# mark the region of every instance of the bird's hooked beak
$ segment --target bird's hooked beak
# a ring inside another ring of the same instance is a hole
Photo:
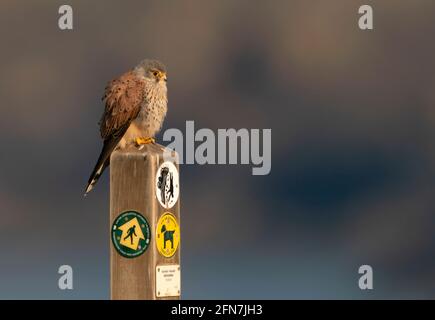
[[[162,80],[166,82],[167,82],[167,76],[165,72],[160,72],[159,71],[158,76],[159,81],[163,81]]]

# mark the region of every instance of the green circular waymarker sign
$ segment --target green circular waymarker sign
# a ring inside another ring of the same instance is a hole
[[[134,258],[139,256],[145,252],[149,245],[151,236],[150,228],[146,219],[139,213],[135,211],[127,211],[120,214],[113,223],[112,228],[112,243],[119,254],[127,258]]]

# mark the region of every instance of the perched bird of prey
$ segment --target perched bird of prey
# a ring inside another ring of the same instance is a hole
[[[167,79],[165,66],[160,61],[147,59],[142,61],[133,69],[113,80],[107,85],[103,99],[105,106],[104,112],[100,121],[100,133],[104,142],[102,150],[94,169],[90,177],[86,188],[85,195],[91,190],[106,167],[109,165],[111,153],[116,149],[120,148],[122,149],[132,145],[140,146],[149,143],[154,143],[154,137],[161,127],[167,112],[167,88],[166,83]]]

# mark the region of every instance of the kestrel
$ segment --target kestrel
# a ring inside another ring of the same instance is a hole
[[[132,145],[140,146],[149,143],[154,143],[154,137],[161,127],[167,112],[167,88],[166,83],[167,79],[165,66],[160,61],[147,59],[140,62],[134,69],[127,72],[116,79],[112,80],[105,88],[105,93],[102,99],[106,105],[100,123],[100,133],[104,142],[102,150],[95,167],[89,179],[85,195],[91,190],[106,167],[109,165],[111,153],[118,148],[122,149]]]

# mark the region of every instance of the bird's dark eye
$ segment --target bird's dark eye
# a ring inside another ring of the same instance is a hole
[[[157,71],[153,71],[153,75],[156,76],[158,75],[158,72]]]

